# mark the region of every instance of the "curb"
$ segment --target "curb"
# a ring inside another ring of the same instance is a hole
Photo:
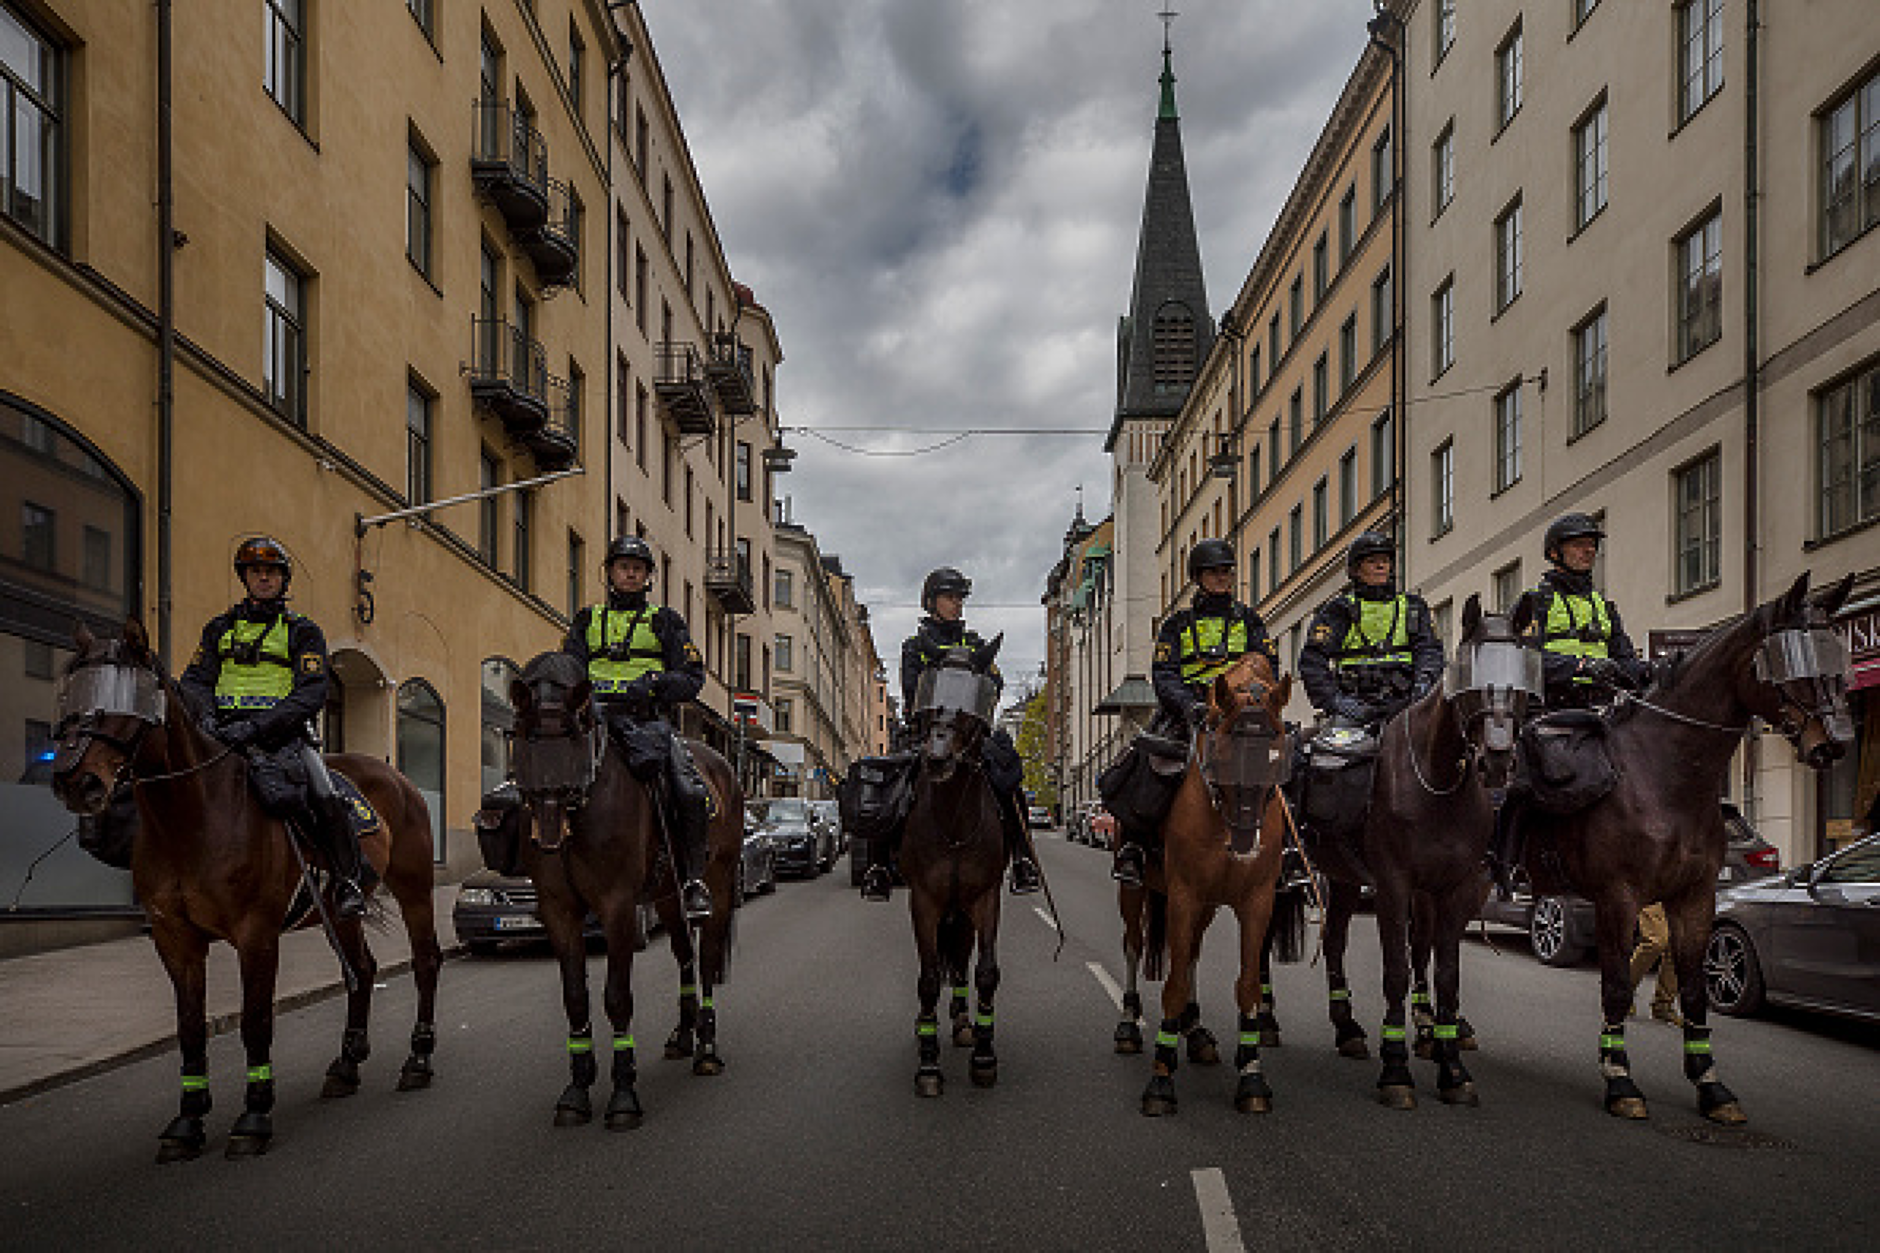
[[[98,1059],[0,1091],[0,1108],[176,1049],[176,1037],[173,1031],[159,1038],[128,1047],[108,1057]],[[273,1007],[275,1014],[289,1013],[343,995],[345,982],[336,974],[331,982],[276,998]],[[208,1016],[207,1034],[210,1039],[239,1029],[242,1012],[238,1009]],[[374,982],[384,982],[410,973],[413,961],[408,957],[379,966]],[[442,956],[445,962],[460,958],[468,952],[467,944],[456,943],[442,946]]]

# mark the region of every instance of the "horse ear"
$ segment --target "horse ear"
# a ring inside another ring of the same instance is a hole
[[[148,635],[140,620],[133,615],[126,619],[122,635],[123,640],[132,656],[140,658],[148,656],[150,652]]]
[[[1535,604],[1534,598],[1524,595],[1518,599],[1510,615],[1510,630],[1517,637],[1525,636],[1534,622]]]
[[[1779,601],[1777,608],[1777,622],[1786,623],[1794,621],[1800,614],[1806,601],[1811,572],[1804,570]]]
[[[1278,695],[1277,700],[1278,706],[1282,709],[1289,703],[1293,685],[1293,678],[1289,673],[1280,680],[1277,690]]]
[[[1473,638],[1476,634],[1480,624],[1482,613],[1479,593],[1471,593],[1463,608],[1461,639],[1466,640]]]
[[[1856,575],[1850,572],[1836,583],[1818,593],[1813,600],[1814,606],[1829,618],[1833,617],[1842,607],[1851,593]]]
[[[528,685],[519,679],[511,679],[508,689],[509,700],[515,713],[519,715],[530,712],[533,708],[533,694]]]
[[[567,705],[571,708],[586,708],[591,704],[592,682],[589,677],[584,676],[570,689],[567,699]]]
[[[74,639],[78,656],[82,657],[87,655],[93,650],[97,643],[96,638],[83,621],[75,622]]]
[[[1002,632],[990,641],[983,644],[973,652],[972,668],[977,672],[983,673],[990,668],[1002,645],[1004,636]]]
[[[1225,672],[1215,678],[1211,687],[1211,702],[1216,709],[1225,711],[1233,709],[1233,691],[1227,680],[1227,676]]]

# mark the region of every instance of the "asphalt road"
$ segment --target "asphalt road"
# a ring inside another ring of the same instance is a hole
[[[1111,1053],[1116,1007],[1090,963],[1120,975],[1120,946],[1105,856],[1046,836],[1040,845],[1070,936],[1060,956],[1031,899],[1006,898],[996,1089],[969,1086],[963,1050],[947,1050],[948,1091],[937,1101],[914,1096],[914,957],[903,891],[890,906],[862,904],[840,872],[752,902],[742,915],[731,980],[718,997],[725,1075],[700,1079],[656,1051],[674,1019],[675,972],[661,940],[636,962],[645,1126],[633,1132],[553,1128],[551,1110],[567,1075],[557,977],[541,951],[449,963],[442,986],[436,1087],[413,1095],[392,1091],[414,1000],[408,976],[383,989],[365,1088],[345,1102],[317,1096],[344,1018],[337,1000],[283,1016],[278,1024],[276,1140],[266,1158],[231,1163],[219,1151],[240,1105],[240,1042],[224,1035],[210,1046],[216,1097],[210,1152],[194,1163],[154,1166],[155,1137],[175,1111],[175,1056],[139,1063],[0,1109],[0,1248],[481,1248],[1202,1249],[1767,1247],[1872,1248],[1880,1215],[1880,1036],[1811,1018],[1722,1022],[1715,1037],[1719,1066],[1752,1118],[1748,1134],[1710,1134],[1681,1075],[1679,1033],[1647,1021],[1630,1032],[1635,1074],[1653,1104],[1648,1123],[1619,1123],[1601,1110],[1594,971],[1541,968],[1516,937],[1465,949],[1464,1000],[1484,1047],[1470,1058],[1483,1104],[1462,1110],[1435,1101],[1433,1066],[1417,1062],[1421,1107],[1396,1113],[1374,1101],[1376,1065],[1335,1055],[1317,967],[1281,967],[1276,980],[1286,1044],[1265,1054],[1276,1109],[1265,1116],[1233,1112],[1231,1067],[1181,1067],[1179,1115],[1151,1121],[1137,1111],[1150,1062]],[[1217,1033],[1231,1040],[1231,946],[1219,930],[1203,964],[1202,997]],[[1360,1019],[1375,1038],[1378,1015],[1375,936],[1366,917],[1354,929],[1353,985]]]

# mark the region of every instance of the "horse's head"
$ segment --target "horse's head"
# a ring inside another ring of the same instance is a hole
[[[1805,571],[1783,596],[1758,608],[1752,617],[1759,641],[1748,665],[1737,671],[1738,696],[1749,710],[1782,732],[1803,762],[1819,771],[1844,755],[1855,736],[1847,700],[1849,657],[1845,644],[1831,630],[1832,619],[1847,599],[1853,584],[1852,573],[1812,598],[1808,594],[1809,576]]]
[[[923,673],[917,687],[913,722],[919,734],[924,770],[933,782],[947,782],[962,759],[975,750],[990,729],[998,697],[998,685],[988,676],[1003,640],[1002,634],[965,657],[950,656],[946,662]]]
[[[75,632],[76,655],[61,674],[56,696],[52,789],[68,810],[84,815],[97,815],[107,807],[113,789],[137,755],[150,729],[164,723],[169,706],[163,676],[140,622],[129,619],[119,640],[99,641],[82,623]]]
[[[1261,651],[1246,653],[1215,679],[1208,692],[1208,714],[1200,745],[1201,771],[1223,820],[1236,832],[1257,831],[1273,786],[1285,782],[1291,767],[1292,748],[1282,716],[1291,691],[1291,677],[1278,678],[1271,660]],[[1258,849],[1257,835],[1251,847]]]
[[[1291,677],[1279,679],[1271,661],[1263,652],[1255,651],[1243,655],[1216,678],[1209,691],[1209,726],[1215,734],[1230,733],[1245,721],[1243,730],[1258,729],[1268,734],[1283,732],[1283,710],[1290,697]]]
[[[1484,783],[1491,788],[1507,787],[1514,769],[1516,733],[1531,709],[1538,707],[1542,693],[1542,663],[1539,651],[1527,637],[1530,604],[1524,597],[1512,615],[1483,612],[1479,595],[1471,594],[1464,607],[1461,636],[1445,678],[1445,694],[1482,769]]]
[[[515,714],[514,768],[518,788],[533,817],[533,838],[542,850],[555,853],[563,844],[567,814],[581,805],[595,774],[594,736],[596,720],[590,680],[577,660],[564,653],[555,651],[537,655],[510,684],[509,695]]]

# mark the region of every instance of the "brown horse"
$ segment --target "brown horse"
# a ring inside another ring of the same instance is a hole
[[[599,918],[608,952],[603,1006],[612,1028],[611,1094],[604,1116],[608,1130],[626,1130],[641,1125],[631,983],[632,955],[643,945],[638,903],[651,900],[665,926],[680,969],[680,1020],[664,1046],[667,1059],[691,1058],[695,1075],[719,1075],[725,1066],[716,1046],[715,988],[728,974],[737,868],[742,846],[743,795],[730,765],[707,745],[687,741],[716,805],[709,829],[709,860],[703,876],[713,896],[713,914],[701,925],[698,942],[683,917],[661,817],[647,785],[636,778],[619,740],[601,730],[588,679],[577,661],[558,651],[533,658],[509,690],[516,717],[516,767],[532,836],[523,846],[522,868],[537,886],[540,914],[559,965],[569,1031],[566,1040],[572,1079],[555,1106],[555,1126],[577,1126],[592,1120],[589,1090],[598,1078],[590,1014],[584,922],[590,911]]]
[[[1732,759],[1754,717],[1782,731],[1804,763],[1823,770],[1844,753],[1853,733],[1846,702],[1845,653],[1828,625],[1852,588],[1851,575],[1810,603],[1806,573],[1785,594],[1711,633],[1641,697],[1621,697],[1609,717],[1608,750],[1619,771],[1614,790],[1588,807],[1563,817],[1529,809],[1521,815],[1529,875],[1538,893],[1575,889],[1594,901],[1603,1015],[1600,1055],[1608,1112],[1628,1119],[1648,1116],[1644,1096],[1630,1076],[1623,1026],[1634,995],[1628,968],[1636,917],[1642,905],[1660,900],[1665,906],[1684,1019],[1684,1064],[1701,1112],[1712,1121],[1733,1125],[1746,1119],[1734,1095],[1720,1082],[1712,1054],[1703,961],[1715,908],[1716,881],[1728,839],[1718,803]]]
[[[1290,755],[1281,713],[1290,693],[1291,679],[1278,680],[1268,658],[1255,651],[1236,661],[1209,689],[1207,726],[1197,731],[1187,771],[1163,825],[1163,860],[1149,885],[1166,896],[1167,961],[1152,1077],[1141,1099],[1142,1112],[1150,1117],[1176,1112],[1177,1100],[1173,1080],[1184,1012],[1191,1002],[1203,934],[1219,907],[1233,909],[1240,926],[1241,962],[1235,989],[1239,1018],[1237,1109],[1244,1113],[1269,1111],[1273,1094],[1260,1069],[1258,1013],[1262,1005],[1260,958],[1274,909],[1284,845],[1284,803],[1279,790]],[[1156,948],[1153,926],[1148,947]]]
[[[271,1137],[274,1088],[270,1056],[280,935],[304,876],[285,823],[264,813],[250,791],[246,759],[198,730],[179,687],[161,670],[139,622],[128,621],[121,641],[101,643],[81,628],[76,658],[67,666],[53,791],[71,811],[95,815],[103,810],[116,783],[130,783],[141,824],[132,856],[133,885],[150,921],[152,937],[175,990],[183,1091],[179,1116],[162,1132],[159,1162],[194,1158],[206,1143],[203,1121],[211,1106],[206,1054],[205,965],[209,943],[224,939],[238,952],[242,989],[241,1034],[247,1057],[246,1107],[229,1136],[228,1157],[265,1153]],[[352,781],[379,815],[379,828],[362,840],[365,856],[398,903],[409,939],[419,1004],[399,1090],[427,1087],[432,1075],[435,994],[442,954],[434,930],[432,833],[425,800],[396,770],[374,757],[341,753],[325,758],[333,771]],[[376,962],[366,944],[361,918],[334,919],[334,930],[350,973],[347,1020],[340,1054],[329,1068],[322,1096],[339,1098],[358,1090],[358,1066],[369,1053],[368,1026]]]

